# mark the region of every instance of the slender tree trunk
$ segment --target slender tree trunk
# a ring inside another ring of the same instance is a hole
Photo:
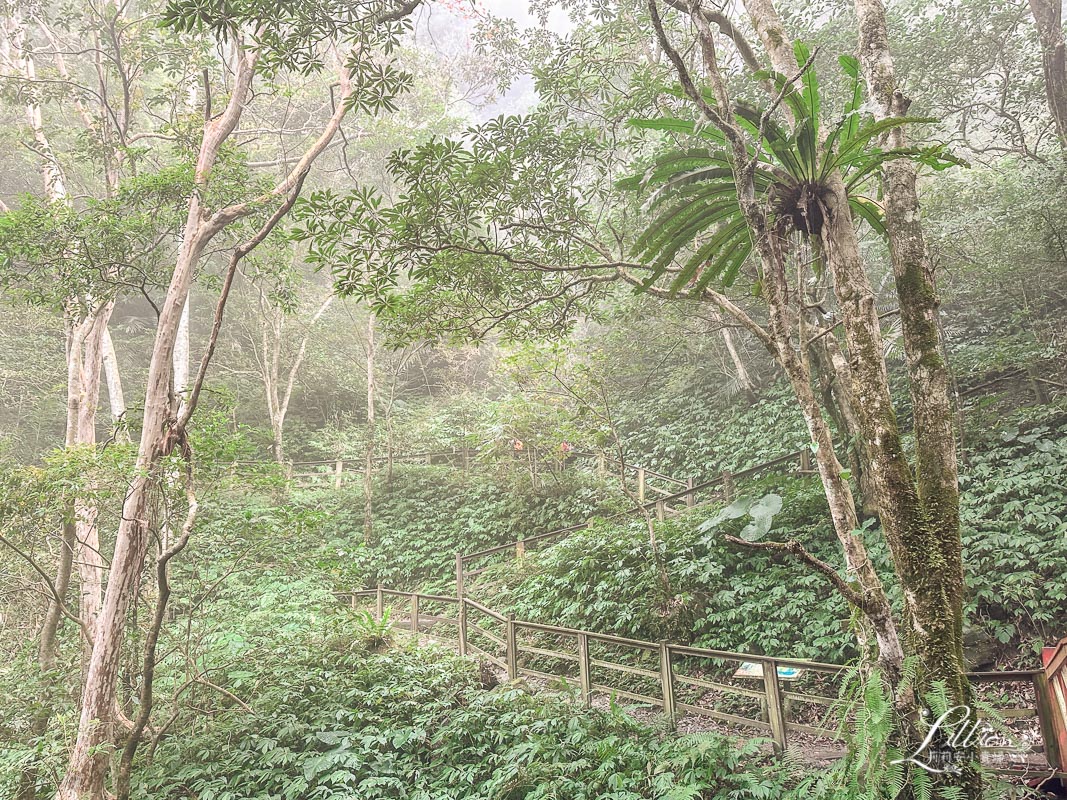
[[[95,447],[100,375],[105,349],[104,339],[114,302],[99,303],[87,295],[83,298],[70,297],[65,306],[67,333],[67,394],[66,447]],[[68,205],[70,201],[62,167],[45,130],[42,111],[34,85],[37,77],[35,63],[26,41],[26,34],[20,17],[12,13],[5,17],[5,45],[4,62],[30,85],[25,114],[38,157],[45,194],[52,203]],[[85,497],[93,495],[91,483],[74,501],[75,533],[78,549],[74,559],[80,584],[80,618],[91,636],[102,601],[104,570],[97,526],[98,511],[94,503]]]
[[[173,360],[173,389],[179,409],[184,401],[184,395],[188,388],[190,357],[190,330],[191,296],[188,296],[183,307],[177,332]]]
[[[126,617],[138,594],[149,538],[149,491],[159,481],[159,462],[173,451],[176,443],[176,411],[171,402],[173,358],[181,320],[195,268],[209,240],[227,224],[216,217],[207,218],[197,191],[190,198],[182,242],[159,317],[148,373],[141,433],[135,476],[127,491],[117,534],[110,575],[82,693],[78,735],[68,763],[67,772],[56,793],[56,800],[95,800],[104,796],[104,781],[108,763],[106,722],[114,702]],[[240,59],[230,102],[219,118],[205,122],[203,138],[196,165],[197,185],[204,185],[223,143],[237,125],[252,81],[255,57],[246,54]]]
[[[35,738],[45,733],[52,714],[52,705],[56,682],[52,673],[56,665],[58,645],[58,631],[63,617],[62,608],[70,584],[76,540],[73,503],[69,510],[69,518],[64,523],[56,576],[54,581],[55,595],[49,599],[41,632],[38,653],[38,661],[42,676],[42,687],[38,710],[35,714],[31,726],[31,733]],[[17,793],[17,800],[36,800],[37,795],[36,786],[40,770],[35,762],[24,767]]]
[[[71,446],[94,448],[96,441],[96,416],[99,399],[100,371],[102,363],[103,337],[113,304],[107,302],[103,307],[92,312],[80,323],[74,326],[68,356],[68,436]],[[88,483],[74,501],[76,539],[78,543],[77,568],[80,585],[80,617],[91,638],[102,606],[105,567],[101,549],[97,522],[98,510],[94,502],[84,499],[94,494],[94,480],[89,476]]]
[[[794,391],[811,438],[816,446],[816,461],[833,520],[834,529],[844,552],[847,569],[859,585],[860,593],[851,592],[870,622],[878,648],[878,657],[892,676],[898,674],[904,656],[885,590],[869,558],[861,536],[851,489],[834,451],[830,429],[817,402],[806,347],[793,343],[794,330],[800,343],[806,340],[804,317],[793,312],[789,302],[790,290],[786,267],[785,238],[769,222],[753,181],[745,138],[734,124],[731,98],[718,66],[714,37],[706,21],[698,14],[691,17],[698,31],[700,45],[716,104],[713,108],[696,87],[681,56],[670,45],[660,22],[655,0],[650,0],[649,7],[659,40],[674,65],[687,95],[700,107],[705,117],[725,134],[737,187],[739,204],[760,261],[760,270],[769,316],[768,330],[762,329],[724,296],[712,292],[715,302],[751,330],[783,367]]]
[[[265,293],[260,289],[261,330],[260,334],[262,356],[258,359],[272,433],[271,454],[278,464],[284,464],[284,424],[298,375],[306,356],[312,330],[334,301],[335,295],[331,292],[314,312],[301,339],[295,356],[286,374],[284,390],[280,387],[281,379],[281,359],[284,342],[284,315],[282,311],[271,307]]]
[[[1061,146],[1067,148],[1067,52],[1065,46],[1062,17],[1062,0],[1029,0],[1029,5],[1037,27],[1042,53],[1042,63],[1047,99]]]
[[[802,321],[789,310],[785,295],[786,279],[785,260],[780,248],[782,240],[769,231],[760,246],[765,267],[765,289],[769,311],[769,329],[777,346],[776,356],[785,371],[798,402],[810,436],[815,445],[815,460],[829,506],[835,532],[844,552],[846,568],[858,583],[869,604],[866,612],[871,621],[879,664],[892,680],[900,676],[904,656],[903,649],[885,590],[869,556],[860,532],[855,500],[834,447],[831,429],[823,414],[814,389],[811,367],[803,348],[794,346],[791,330],[798,325],[797,338],[802,341],[806,335]],[[861,646],[869,634],[860,630]]]
[[[201,207],[202,191],[223,145],[237,127],[249,98],[259,51],[245,50],[234,40],[237,53],[235,74],[225,110],[205,122],[195,169],[196,190],[190,195],[182,243],[159,316],[148,374],[135,477],[128,488],[116,537],[114,556],[82,694],[78,734],[55,800],[95,800],[105,795],[104,780],[108,762],[106,720],[115,702],[116,682],[127,615],[137,598],[149,540],[149,491],[159,483],[160,462],[175,449],[195,408],[217,340],[234,274],[241,259],[263,242],[293,205],[314,162],[334,138],[349,108],[353,85],[347,68],[341,67],[335,110],[318,138],[310,145],[291,172],[269,192],[249,201],[229,206],[212,213]],[[181,320],[195,269],[210,241],[229,226],[272,202],[277,208],[250,239],[233,250],[217,304],[210,338],[184,408],[179,412],[172,403],[173,358]],[[385,13],[379,19],[398,18]],[[403,17],[412,9],[401,7]]]
[[[117,429],[122,429],[123,433],[119,434],[123,441],[128,441],[129,436],[121,427],[125,419],[126,407],[120,369],[109,328],[104,328],[102,350],[103,368],[108,394],[110,410],[113,423]]]
[[[846,446],[849,468],[858,488],[860,505],[865,516],[870,517],[878,516],[877,492],[872,481],[869,461],[859,420],[851,398],[855,395],[851,369],[832,332],[818,338],[811,350],[812,362],[822,383],[823,406],[834,422]]]
[[[152,713],[154,702],[154,680],[158,640],[165,621],[171,590],[169,582],[169,562],[183,550],[188,543],[198,511],[198,503],[192,487],[190,471],[187,486],[188,507],[184,524],[174,544],[160,550],[155,569],[158,593],[152,620],[146,637],[141,670],[141,688],[137,713],[122,751],[116,779],[116,800],[129,800],[133,760]],[[187,464],[192,464],[191,451],[186,447]]]
[[[370,545],[373,541],[373,486],[376,427],[376,337],[375,331],[376,319],[374,313],[369,312],[366,333],[367,408],[367,438],[364,475],[364,543]]]
[[[728,355],[734,367],[739,392],[750,399],[755,397],[755,386],[749,374],[746,366],[737,348],[732,331],[727,327],[722,327],[720,333]],[[717,321],[722,323],[723,319],[720,312],[716,311]]]

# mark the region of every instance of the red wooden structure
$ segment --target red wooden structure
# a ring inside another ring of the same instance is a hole
[[[1067,638],[1063,638],[1056,645],[1043,648],[1042,656],[1048,688],[1048,696],[1049,705],[1046,724],[1048,729],[1046,736],[1047,756],[1050,764],[1061,772],[1067,772]]]

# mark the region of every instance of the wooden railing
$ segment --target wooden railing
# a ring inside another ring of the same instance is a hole
[[[373,599],[375,619],[382,621],[388,607],[391,624],[416,636],[427,636],[456,647],[460,655],[480,657],[505,672],[509,681],[524,677],[544,681],[548,688],[572,688],[583,705],[590,705],[595,695],[624,698],[665,712],[671,727],[688,714],[703,717],[732,728],[746,728],[767,736],[779,753],[788,747],[791,734],[836,742],[841,721],[830,717],[841,708],[838,698],[842,680],[850,670],[845,666],[799,659],[724,651],[663,642],[653,642],[523,620],[494,610],[470,598],[378,589],[337,593],[355,609],[361,599]],[[1031,705],[999,708],[998,713],[1011,723],[1034,721],[1033,741],[1022,753],[1042,755],[1053,768],[1060,766],[1044,669],[970,673],[968,677],[977,687],[1005,684],[1020,684],[1035,695]],[[986,748],[983,753],[993,758],[1001,748]],[[995,765],[998,770],[1010,772],[1013,768]]]
[[[781,471],[796,464],[796,474],[812,474],[811,450],[801,449],[735,473],[725,471],[714,478],[698,483],[691,479],[684,481],[664,476],[641,467],[631,467],[637,475],[639,505],[609,517],[613,520],[640,514],[654,514],[658,520],[709,501],[729,501],[733,498],[737,481],[752,478],[769,471]],[[471,566],[492,556],[511,551],[518,558],[529,550],[557,541],[575,532],[588,528],[590,523],[586,522],[550,531],[471,553],[459,553],[455,554],[457,594],[461,594],[466,580],[485,571],[489,565]],[[656,493],[661,495],[654,500],[642,502],[649,487],[648,477],[662,478],[685,488],[670,493],[657,488]],[[610,461],[615,465],[620,465],[618,461]]]
[[[580,460],[594,461],[598,474],[606,475],[609,466],[620,474],[633,479],[639,499],[643,502],[647,495],[670,496],[673,489],[691,487],[692,481],[680,480],[634,464],[620,462],[601,453],[578,451],[544,453],[531,448],[515,455],[525,460],[533,459],[556,470]],[[324,459],[288,462],[284,465],[289,478],[293,483],[308,487],[330,485],[340,488],[349,475],[363,475],[366,463],[365,456],[357,454]],[[377,466],[393,463],[420,464],[459,464],[466,468],[480,453],[480,449],[454,447],[448,450],[426,451],[375,456],[372,461]],[[263,462],[240,460],[228,463],[235,470],[248,465],[261,466]]]

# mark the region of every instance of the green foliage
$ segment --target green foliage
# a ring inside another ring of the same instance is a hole
[[[360,486],[314,491],[295,491],[287,498],[265,493],[248,495],[248,482],[242,477],[241,494],[224,491],[205,507],[197,531],[202,548],[224,563],[250,551],[290,571],[318,574],[342,591],[383,584],[394,589],[435,588],[453,590],[455,552],[471,552],[574,523],[603,509],[603,491],[578,473],[568,473],[568,482],[536,492],[526,484],[475,472],[467,474],[452,467],[397,466],[391,481],[379,475],[374,497],[375,540],[370,548],[364,546],[363,493]],[[262,489],[270,489],[269,472],[261,482]]]
[[[93,294],[98,302],[113,296],[122,288],[120,278],[137,269],[138,283],[148,287],[165,285],[168,252],[160,243],[167,233],[175,234],[181,221],[182,191],[189,189],[188,177],[183,170],[166,170],[155,176],[138,178],[122,186],[116,198],[88,199],[82,208],[30,196],[21,197],[19,207],[0,214],[0,286],[11,299],[57,309],[62,308],[72,295]]]
[[[601,252],[573,231],[596,228],[600,201],[611,189],[609,182],[589,183],[589,170],[602,168],[603,147],[590,127],[575,123],[561,124],[546,113],[526,116],[505,115],[471,127],[455,138],[434,137],[417,146],[398,150],[389,160],[390,179],[402,189],[391,204],[378,189],[366,187],[342,195],[330,190],[311,193],[293,211],[299,225],[293,235],[309,242],[309,258],[332,271],[342,292],[370,299],[392,318],[396,334],[407,339],[482,339],[492,330],[516,338],[562,335],[581,311],[591,310],[602,281],[567,275],[576,264],[595,264],[603,260]],[[527,265],[544,265],[544,269],[515,269]],[[493,231],[507,229],[506,239]],[[536,222],[529,217],[536,208]]]
[[[455,798],[495,800],[502,798],[670,798],[693,797],[754,800],[779,796],[784,785],[781,774],[758,766],[758,744],[739,745],[723,737],[707,734],[666,740],[621,714],[579,710],[565,699],[535,697],[517,689],[479,692],[473,663],[439,650],[393,650],[375,655],[354,646],[342,636],[317,633],[272,661],[259,660],[249,666],[247,684],[255,689],[246,698],[254,717],[221,699],[209,704],[216,707],[206,723],[190,724],[164,739],[152,762],[137,772],[135,797],[164,800],[192,794],[204,800],[303,800],[313,798]]]
[[[472,552],[564,526],[589,517],[601,508],[601,493],[592,483],[576,483],[529,494],[504,482],[472,474],[467,476],[447,468],[410,468],[396,474],[393,483],[376,496],[374,546],[355,553],[356,564],[367,586],[381,582],[390,588],[408,589],[423,586],[450,588],[454,578],[454,555],[458,552]],[[361,509],[352,515],[351,501],[342,496],[336,500],[336,516],[348,514],[352,524],[362,531]]]
[[[496,608],[508,608],[521,618],[651,640],[667,639],[738,651],[761,652],[839,662],[855,655],[847,607],[822,579],[800,564],[723,543],[722,532],[772,536],[776,530],[801,541],[809,551],[832,564],[841,560],[819,482],[772,475],[742,490],[743,498],[727,509],[703,508],[655,526],[671,590],[665,592],[658,578],[644,522],[600,523],[540,552],[495,568],[475,590]],[[1058,577],[1067,558],[1063,509],[1067,504],[1067,456],[1063,450],[1067,423],[1062,416],[1024,422],[1008,421],[1002,430],[973,444],[961,468],[963,539],[967,562],[967,654],[977,668],[1007,661],[1029,666],[1041,645],[1062,635],[1057,626],[1067,615],[1067,593]],[[888,555],[877,526],[867,526],[863,534],[880,573],[891,575]],[[751,515],[750,508],[762,496],[772,512],[781,496],[781,511]]]
[[[529,554],[522,561],[498,566],[470,589],[479,599],[498,609],[507,609],[520,618],[654,641],[667,640],[741,652],[760,652],[825,661],[843,661],[854,654],[847,607],[822,578],[795,564],[724,542],[718,529],[699,530],[718,510],[709,506],[656,525],[656,539],[671,588],[664,589],[651,554],[647,528],[643,520],[613,524],[602,521],[546,550]],[[774,523],[821,557],[834,562],[837,548],[820,485],[812,479],[772,481],[784,503]],[[770,482],[754,485],[751,492],[758,495]],[[884,563],[884,557],[876,547],[874,555]]]
[[[298,3],[278,2],[274,0],[168,0],[159,25],[179,33],[206,32],[221,41],[247,37],[247,31],[254,30],[260,69],[272,74],[282,70],[293,70],[306,75],[324,69],[325,44],[331,41],[360,44],[346,66],[353,71],[357,90],[351,102],[364,110],[383,108],[395,111],[392,101],[410,82],[410,75],[396,69],[389,62],[377,63],[364,56],[363,50],[377,49],[386,55],[396,47],[400,36],[411,28],[400,11],[372,2],[351,3],[340,0],[318,0]]]
[[[1043,644],[1062,636],[1062,623],[1067,617],[1067,590],[1062,579],[1063,564],[1067,562],[1067,517],[1067,419],[1062,415],[1033,419],[1032,412],[1009,418],[970,448],[961,472],[963,540],[966,563],[968,591],[967,616],[1003,646],[1018,641],[1034,653]]]
[[[826,800],[888,800],[900,797],[909,778],[915,781],[910,785],[920,791],[925,787],[928,793],[928,776],[913,773],[900,764],[891,763],[904,756],[891,742],[895,728],[892,691],[878,671],[863,676],[856,668],[847,674],[836,709],[838,719],[842,720],[839,732],[845,740],[848,754],[824,773],[804,779],[797,788],[797,795]]]
[[[387,607],[383,611],[381,620],[376,619],[372,613],[364,611],[357,614],[352,626],[355,640],[364,648],[370,650],[376,650],[384,647],[389,644],[392,639],[392,624],[390,611]]]
[[[700,375],[680,372],[673,380],[651,388],[642,395],[619,403],[618,415],[623,437],[633,452],[635,462],[664,474],[680,477],[712,478],[726,470],[736,472],[806,446],[810,439],[787,388],[776,386],[762,393],[756,402],[746,407],[726,402],[715,395],[716,387]]]
[[[787,130],[767,111],[739,103],[735,107],[735,125],[751,136],[746,153],[756,162],[751,174],[756,193],[770,201],[773,222],[784,232],[795,231],[814,236],[821,232],[830,175],[839,171],[844,179],[852,212],[885,236],[880,207],[864,190],[885,161],[908,157],[939,170],[958,162],[941,147],[879,148],[874,142],[890,128],[930,120],[906,117],[861,122],[862,92],[857,60],[843,56],[840,63],[854,87],[838,123],[822,138],[820,134],[821,99],[813,65],[806,68],[799,91],[787,76],[767,71],[758,76],[771,81],[792,117],[792,130]],[[634,255],[653,267],[644,285],[648,286],[664,275],[681,251],[710,231],[672,279],[671,292],[690,291],[697,296],[715,280],[728,287],[733,283],[752,250],[747,222],[741,210],[734,174],[735,164],[724,133],[714,128],[675,117],[630,120],[635,127],[694,137],[700,141],[695,148],[671,151],[657,158],[646,172],[622,182],[629,189],[657,188],[645,204],[659,213],[634,245]],[[810,55],[805,45],[796,44],[798,62],[805,65]]]

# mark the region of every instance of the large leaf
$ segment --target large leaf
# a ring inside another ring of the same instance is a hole
[[[835,165],[845,163],[849,157],[863,150],[873,138],[893,128],[911,124],[935,122],[936,118],[922,117],[890,117],[873,122],[862,128],[853,136],[846,140],[842,140],[837,155],[834,161]]]
[[[721,279],[722,285],[729,286],[735,278],[739,261],[743,261],[751,250],[751,245],[746,222],[738,212],[732,220],[716,232],[712,239],[700,248],[686,263],[682,272],[672,285],[672,291],[677,292],[682,288],[696,275],[698,270],[703,266],[693,287],[693,292],[702,292],[712,281]]]
[[[787,76],[773,70],[759,70],[753,75],[758,81],[769,80],[772,84],[776,94],[782,96],[782,102],[789,110],[795,120],[803,119],[807,113],[807,107],[802,97]]]
[[[741,518],[747,514],[755,499],[750,497],[740,497],[721,510],[713,517],[698,526],[697,530],[700,532],[706,532],[717,527],[723,522],[728,520]]]
[[[635,128],[677,133],[689,135],[695,135],[720,144],[725,144],[725,135],[717,129],[708,125],[700,125],[692,121],[669,117],[661,117],[659,118],[632,118],[627,121],[628,125]]]
[[[821,105],[817,74],[813,63],[801,74],[801,81],[802,85],[801,98],[806,111],[806,116],[811,123],[815,138],[818,139]],[[811,52],[804,43],[797,41],[794,46],[794,51],[798,64],[803,67],[811,57]]]
[[[771,529],[774,516],[782,509],[782,499],[779,495],[771,493],[750,504],[748,513],[752,520],[741,530],[740,537],[746,541],[753,542],[763,538]]]
[[[849,200],[850,209],[854,215],[864,219],[879,236],[886,237],[887,233],[884,222],[884,215],[880,206],[873,200],[864,196],[850,195]]]

